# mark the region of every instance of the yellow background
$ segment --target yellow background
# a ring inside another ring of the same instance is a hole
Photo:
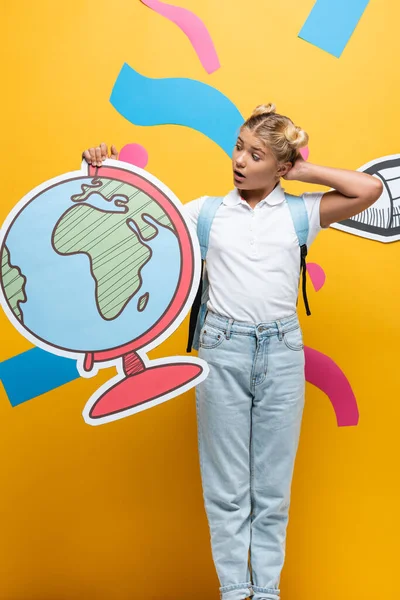
[[[125,121],[109,103],[111,89],[124,61],[149,77],[188,77],[211,84],[232,99],[246,117],[257,104],[272,101],[310,133],[311,161],[354,169],[375,158],[400,152],[398,116],[400,81],[398,65],[400,6],[396,0],[372,0],[340,60],[297,38],[315,0],[175,0],[204,19],[216,46],[223,67],[209,77],[202,67],[186,36],[173,24],[135,0],[59,1],[52,0],[1,2],[2,91],[1,123],[3,167],[0,222],[21,197],[41,182],[79,167],[81,150],[104,141],[121,146],[132,141],[144,145],[150,154],[148,170],[171,188],[183,202],[204,194],[222,194],[232,187],[229,161],[223,151],[199,133],[180,127],[138,128]],[[0,387],[0,600],[167,600],[218,600],[218,582],[212,565],[198,469],[194,397],[192,392],[136,416],[95,428],[87,426],[80,415],[87,398],[114,373],[109,369],[91,380],[78,380],[13,409]],[[283,600],[396,600],[399,596],[397,580],[399,525],[398,438],[400,410],[398,372],[400,242],[386,245],[329,229],[314,244],[310,258],[324,266],[328,280],[319,294],[309,291],[313,316],[305,320],[303,306],[299,305],[307,344],[331,356],[347,374],[358,400],[361,417],[358,428],[338,428],[330,401],[321,391],[309,386],[294,483],[286,563],[281,584]],[[31,347],[0,313],[1,361]],[[149,357],[185,353],[186,323]],[[301,184],[285,185],[290,192],[304,190]]]

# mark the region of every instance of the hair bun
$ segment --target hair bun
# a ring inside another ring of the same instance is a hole
[[[299,127],[296,127],[293,123],[289,123],[284,132],[285,137],[292,147],[297,150],[308,145],[309,137],[307,133]]]
[[[270,103],[266,105],[260,105],[256,107],[251,116],[258,116],[271,114],[275,114],[276,112],[276,107],[274,104]]]

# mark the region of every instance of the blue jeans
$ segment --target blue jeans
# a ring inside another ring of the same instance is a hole
[[[278,600],[280,575],[284,563],[291,485],[303,414],[305,385],[303,341],[297,315],[269,323],[252,324],[236,322],[209,312],[201,332],[199,356],[208,362],[210,369],[209,377],[197,387],[196,394],[200,460],[205,506],[209,522],[213,557],[220,583],[221,600],[241,600],[253,595],[253,600]]]

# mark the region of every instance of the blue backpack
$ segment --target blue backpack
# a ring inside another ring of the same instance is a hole
[[[199,343],[200,333],[205,320],[209,295],[209,285],[205,263],[208,250],[210,232],[215,215],[223,201],[223,197],[207,197],[200,211],[197,226],[197,234],[200,244],[202,264],[202,276],[196,296],[191,311],[189,326],[189,332],[187,352],[191,352],[192,346],[197,350],[199,349]],[[309,229],[309,224],[307,211],[303,197],[294,196],[285,193],[285,197],[290,211],[297,236],[300,250],[300,273],[302,273],[302,290],[307,316],[311,314],[309,307],[306,290],[306,277],[307,269],[306,264],[307,248],[307,244]]]

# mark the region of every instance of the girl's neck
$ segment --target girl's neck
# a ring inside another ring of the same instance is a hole
[[[250,207],[254,209],[256,205],[269,195],[270,195],[275,188],[279,183],[279,181],[273,183],[266,188],[258,190],[247,190],[239,191],[241,198],[247,202]]]

